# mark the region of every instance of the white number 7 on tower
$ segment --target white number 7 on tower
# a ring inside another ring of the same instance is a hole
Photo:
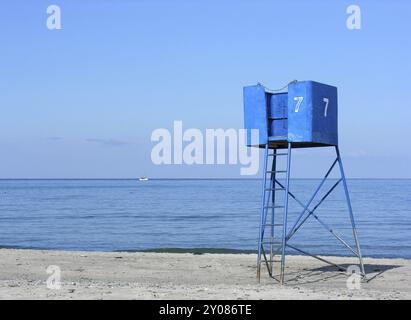
[[[325,102],[324,117],[327,117],[327,112],[329,103],[329,99],[327,98],[323,98],[323,102]]]
[[[297,101],[296,108],[295,106],[295,111],[296,113],[300,111],[299,110],[301,104],[303,100],[303,97],[301,96],[297,96],[299,97],[294,97],[294,101]]]

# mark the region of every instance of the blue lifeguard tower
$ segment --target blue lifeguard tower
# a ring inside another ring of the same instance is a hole
[[[306,221],[312,215],[318,222],[359,259],[361,274],[366,277],[349,194],[338,145],[338,113],[337,88],[332,86],[312,81],[293,81],[284,88],[289,90],[269,90],[260,84],[244,87],[244,120],[247,131],[247,146],[264,148],[264,167],[258,247],[257,276],[260,281],[262,259],[264,259],[269,275],[283,284],[286,252],[287,247],[300,253],[311,256],[336,267],[341,270],[347,269],[323,258],[295,247],[288,242]],[[289,189],[291,154],[293,148],[312,148],[314,147],[334,147],[336,152],[336,157],[307,204],[302,203]],[[350,246],[337,232],[326,224],[315,212],[320,205],[341,182],[343,184],[355,245],[355,249]],[[340,177],[326,193],[316,205],[312,207],[312,203],[333,169],[338,164]],[[290,229],[287,222],[289,197],[295,200],[303,208]],[[278,279],[274,276],[273,267],[275,256],[279,256],[280,270]],[[286,168],[279,170],[278,165],[278,157],[285,157]],[[251,129],[259,129],[258,140],[252,141]],[[276,199],[279,192],[284,193],[283,203],[277,204]],[[286,178],[282,184],[279,178],[279,174]],[[275,223],[281,215],[280,223]]]

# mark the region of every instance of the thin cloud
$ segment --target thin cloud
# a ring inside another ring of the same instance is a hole
[[[89,138],[85,139],[86,142],[95,143],[101,146],[106,147],[118,147],[125,146],[129,144],[128,142],[119,140],[111,139],[104,139],[92,138]]]
[[[62,140],[62,138],[57,136],[49,136],[51,137],[47,137],[46,139],[52,141],[58,141]]]

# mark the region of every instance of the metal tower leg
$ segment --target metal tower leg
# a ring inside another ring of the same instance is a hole
[[[289,187],[290,176],[291,156],[291,144],[289,141],[288,145],[288,149],[286,175],[285,193],[284,198],[284,210],[283,221],[282,244],[281,263],[280,280],[280,284],[283,285],[284,281],[285,258],[286,241],[287,233],[287,219],[288,209]]]
[[[274,236],[275,212],[275,190],[276,172],[277,150],[275,149],[274,148],[273,153],[272,168],[270,185],[273,190],[272,189],[271,196],[271,222],[270,231],[271,239],[274,240]],[[272,240],[270,243],[270,273],[273,274],[274,251],[274,245]]]
[[[342,161],[339,150],[338,146],[335,146],[338,161],[342,180],[349,212],[351,222],[353,235],[355,242],[358,255],[360,264],[361,271],[364,277],[366,276],[365,272],[359,241],[357,234],[357,232],[353,213],[348,189],[344,172]]]
[[[263,180],[262,189],[261,208],[260,219],[258,248],[257,267],[257,278],[260,283],[261,267],[261,256],[262,252],[263,232],[264,217],[265,211],[265,196],[266,182],[266,178],[268,151],[268,144],[266,144],[264,154],[264,159]]]

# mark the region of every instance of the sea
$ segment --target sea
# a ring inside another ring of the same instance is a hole
[[[193,179],[107,180],[0,180],[0,247],[54,250],[87,251],[160,251],[201,253],[206,252],[255,252],[257,248],[260,221],[262,182],[257,179]],[[348,186],[362,254],[367,257],[411,258],[411,180],[401,179],[348,179]],[[348,256],[353,253],[333,235],[330,230],[355,249],[351,222],[344,190],[341,183],[327,196],[327,192],[337,181],[332,179],[326,182],[313,199],[309,202],[321,181],[314,179],[296,179],[291,181],[290,190],[296,199],[289,197],[288,232],[301,215],[305,222],[289,241],[292,246],[313,254]],[[274,213],[274,224],[283,224],[283,211],[278,207]],[[279,190],[274,200],[276,206],[284,206],[284,195]],[[275,238],[282,234],[282,226],[276,226],[273,231]],[[265,237],[271,237],[271,226],[265,228]],[[287,253],[292,254],[299,253],[289,247]],[[267,223],[271,222],[271,208],[269,214]],[[303,211],[308,204],[309,211]]]

